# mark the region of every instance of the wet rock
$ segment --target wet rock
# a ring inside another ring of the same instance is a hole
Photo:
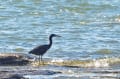
[[[30,74],[33,75],[51,75],[63,73],[58,71],[45,70],[37,70],[39,71],[35,71]]]
[[[15,74],[10,76],[7,78],[3,78],[6,79],[29,79],[27,78],[22,77],[24,76],[17,74]]]
[[[34,75],[32,76],[37,75],[52,75],[60,74],[64,73],[60,70],[53,70],[55,69],[52,70],[53,67],[50,67],[52,69],[45,69],[49,67],[47,66],[43,67],[34,67],[30,65],[26,65],[28,66],[0,66],[0,79],[9,78],[13,76],[13,75],[16,76],[13,74],[19,74],[20,76],[24,76],[24,77],[28,75]]]
[[[52,75],[59,74],[63,73],[59,71],[45,70],[41,70],[37,69],[39,70],[25,70],[11,71],[6,71],[8,70],[4,71],[0,71],[0,79],[28,79],[30,78],[26,78],[23,76],[29,75],[33,75],[31,76],[36,75]]]
[[[4,53],[0,54],[0,64],[1,66],[8,65],[8,66],[13,65],[11,66],[15,65],[13,66],[20,65],[27,65],[30,61],[29,60],[29,56],[27,56],[24,54],[9,54],[11,53],[3,54]]]
[[[43,72],[41,72],[41,75],[52,75],[61,73],[62,72],[58,72],[46,70]]]

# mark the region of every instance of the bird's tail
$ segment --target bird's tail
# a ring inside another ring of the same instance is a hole
[[[30,54],[32,54],[32,51],[27,52]]]

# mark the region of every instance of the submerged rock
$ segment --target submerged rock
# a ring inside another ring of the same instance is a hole
[[[4,79],[27,79],[29,78],[25,78],[21,75],[15,74],[13,75],[12,75],[7,78]]]
[[[18,70],[14,70],[14,69],[11,70],[9,69],[5,71],[0,71],[0,79],[29,79],[29,78],[25,76],[30,75],[32,76],[37,75],[51,75],[60,74],[63,72],[59,71],[46,70],[36,69],[38,70],[34,69],[32,70],[26,69],[26,68],[21,70],[20,68],[22,67],[19,67]]]
[[[9,66],[13,65],[11,66],[15,65],[13,66],[20,65],[27,65],[30,61],[29,60],[29,56],[28,56],[24,54],[17,54],[13,53],[15,54],[9,53],[3,53],[5,54],[1,53],[0,56],[0,65],[2,66],[7,65]]]
[[[45,70],[38,70],[37,71],[33,71],[33,72],[29,74],[31,75],[51,75],[63,73],[59,71]]]

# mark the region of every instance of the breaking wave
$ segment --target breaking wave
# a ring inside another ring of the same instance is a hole
[[[73,67],[108,67],[112,66],[116,64],[119,64],[120,62],[120,58],[101,58],[103,59],[99,59],[87,60],[68,60],[56,59],[48,60],[44,61],[45,65],[47,64],[48,65],[55,65],[60,66]],[[38,65],[40,63],[37,61],[31,64],[35,65],[34,66]]]

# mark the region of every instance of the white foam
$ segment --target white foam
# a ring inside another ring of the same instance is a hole
[[[109,64],[107,60],[103,59],[104,60],[94,60],[93,63],[94,67],[109,67]]]
[[[53,63],[58,62],[64,62],[64,60],[62,59],[54,59],[50,61]]]

